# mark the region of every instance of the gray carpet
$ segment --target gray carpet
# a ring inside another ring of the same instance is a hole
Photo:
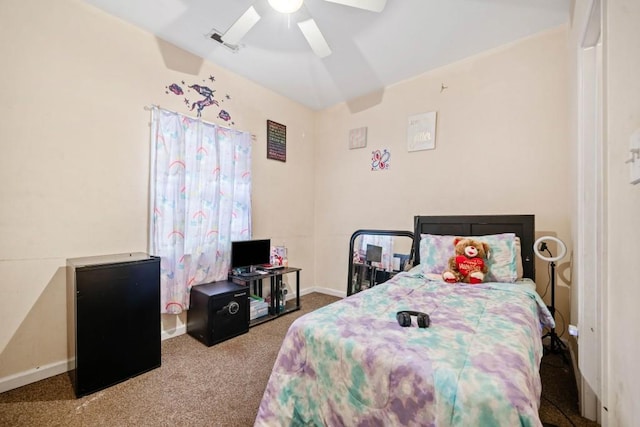
[[[161,367],[99,392],[76,400],[68,374],[62,374],[13,390],[0,394],[0,426],[221,426],[252,426],[267,381],[281,342],[291,322],[303,314],[339,299],[328,295],[313,293],[301,297],[302,310],[295,312],[253,328],[248,333],[208,348],[187,334],[163,341]],[[541,419],[549,425],[566,426],[596,426],[578,416],[576,389],[572,371],[556,354],[544,357],[542,366],[543,388]]]

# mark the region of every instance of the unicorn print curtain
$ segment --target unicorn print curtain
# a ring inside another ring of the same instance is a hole
[[[230,241],[250,239],[251,233],[251,134],[221,127],[155,107],[152,111],[151,142],[150,210],[149,253],[161,257],[161,312],[176,314],[188,309],[190,288],[197,284],[226,279],[230,262]]]

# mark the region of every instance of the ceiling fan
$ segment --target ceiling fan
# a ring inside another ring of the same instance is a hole
[[[229,28],[227,31],[222,34],[215,30],[210,33],[209,37],[224,45],[228,48],[235,52],[239,51],[238,43],[261,18],[254,6],[250,6]],[[331,54],[331,50],[315,21],[312,17],[303,21],[296,23],[313,51],[318,57],[323,58]],[[387,0],[323,0],[329,2],[343,5],[374,12],[380,12],[384,9]],[[269,5],[276,11],[286,14],[290,14],[299,10],[302,5],[304,0],[268,0]]]

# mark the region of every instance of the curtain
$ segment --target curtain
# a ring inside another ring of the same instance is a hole
[[[150,215],[149,253],[161,257],[161,312],[176,314],[188,309],[190,288],[195,285],[226,279],[230,263],[230,242],[234,240],[245,240],[251,238],[251,137],[249,133],[224,128],[173,112],[154,107],[152,111],[151,138]]]

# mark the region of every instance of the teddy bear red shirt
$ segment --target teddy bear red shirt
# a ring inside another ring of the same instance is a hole
[[[484,264],[484,260],[478,257],[474,258],[469,258],[463,255],[458,255],[454,258],[459,271],[465,277],[474,272],[482,271]],[[470,279],[470,283],[479,283],[482,282],[478,279],[471,277]]]

